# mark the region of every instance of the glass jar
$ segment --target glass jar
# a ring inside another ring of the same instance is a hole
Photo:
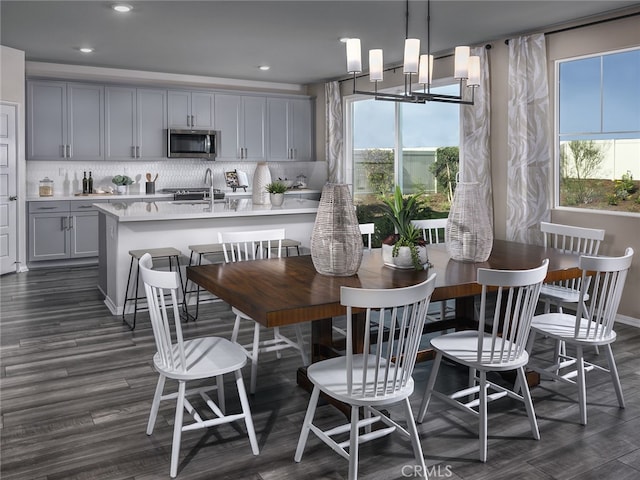
[[[40,180],[39,185],[39,196],[42,197],[49,197],[53,196],[53,190],[54,182],[47,177],[43,178],[45,179]]]

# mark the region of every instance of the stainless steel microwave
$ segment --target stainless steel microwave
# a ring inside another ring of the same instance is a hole
[[[214,160],[216,155],[216,131],[212,130],[169,129],[168,130],[168,157],[185,158],[202,158]]]

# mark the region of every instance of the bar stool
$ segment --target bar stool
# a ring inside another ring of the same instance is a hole
[[[169,262],[169,270],[172,270],[172,262],[175,258],[176,267],[182,288],[183,298],[183,308],[186,314],[185,290],[180,269],[179,257],[182,252],[172,247],[167,247],[163,248],[131,250],[129,252],[131,259],[122,314],[123,322],[129,326],[131,330],[135,329],[138,306],[138,299],[142,299],[147,298],[144,296],[138,297],[138,289],[140,274],[138,267],[136,274],[134,296],[129,297],[129,290],[131,278],[133,272],[134,260],[138,263],[140,259],[145,253],[149,253],[153,260],[167,258]],[[127,301],[134,300],[134,310],[132,323],[128,323],[125,316]]]
[[[197,262],[195,265],[201,265],[202,259],[208,255],[219,254],[224,254],[223,244],[215,243],[211,244],[189,245],[188,247],[191,252],[189,259],[189,266],[194,265],[194,255],[197,255]],[[195,290],[188,290],[185,286],[185,296],[196,292],[196,306],[195,315],[187,314],[189,319],[196,320],[198,316],[200,300],[200,292],[203,290],[198,284]],[[185,299],[185,305],[186,303],[186,297]]]
[[[284,248],[286,252],[286,255],[288,258],[289,254],[289,248],[295,248],[298,256],[300,255],[300,251],[299,248],[301,244],[301,242],[296,240],[286,238],[282,240],[282,248]]]

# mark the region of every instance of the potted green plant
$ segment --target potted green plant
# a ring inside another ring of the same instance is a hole
[[[117,175],[112,178],[112,183],[116,184],[116,189],[118,194],[126,194],[127,188],[130,185],[134,183],[130,177],[126,175]]]
[[[287,186],[283,182],[279,181],[275,181],[270,183],[265,186],[266,191],[270,194],[270,201],[273,206],[281,206],[284,200],[284,194],[287,190]]]
[[[384,264],[400,268],[413,268],[421,271],[428,262],[426,243],[421,236],[421,232],[411,222],[416,216],[418,208],[416,201],[416,197],[412,195],[403,197],[400,187],[396,186],[394,194],[390,197],[383,199],[383,206],[385,213],[393,223],[396,233],[389,236],[382,241],[382,252]]]

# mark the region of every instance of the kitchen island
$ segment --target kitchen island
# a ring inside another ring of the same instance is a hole
[[[95,203],[95,207],[99,212],[99,288],[105,296],[105,303],[114,316],[122,314],[130,262],[129,250],[149,248],[174,247],[182,252],[181,265],[184,270],[190,254],[188,245],[217,243],[218,231],[247,231],[274,228],[285,228],[286,237],[300,241],[302,249],[308,249],[319,202],[297,198],[287,198],[282,206],[254,205],[249,198],[228,198],[220,201],[176,201],[120,203]],[[145,296],[141,283],[138,296]]]

